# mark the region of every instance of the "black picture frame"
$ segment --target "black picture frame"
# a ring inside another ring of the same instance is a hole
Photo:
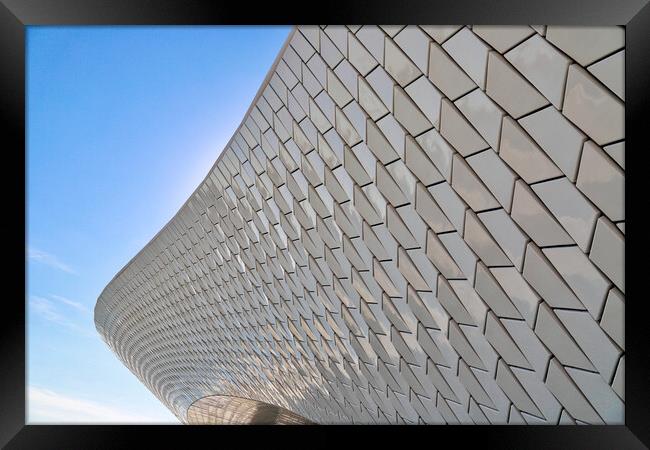
[[[3,152],[4,169],[1,178],[4,205],[1,223],[6,266],[3,279],[12,288],[3,300],[0,333],[0,445],[9,449],[70,449],[131,448],[138,442],[146,442],[147,446],[180,447],[199,437],[220,446],[231,440],[241,445],[256,440],[262,445],[313,447],[338,446],[353,438],[367,445],[378,443],[404,446],[421,442],[442,445],[476,445],[480,448],[545,449],[635,449],[650,446],[650,399],[648,393],[650,374],[645,348],[648,342],[648,318],[641,293],[643,258],[634,258],[633,253],[643,253],[640,220],[628,217],[642,214],[643,205],[630,206],[637,196],[644,193],[641,159],[648,148],[646,122],[650,101],[650,0],[511,0],[481,1],[459,0],[443,2],[429,0],[351,1],[329,0],[320,11],[309,1],[300,6],[267,2],[259,5],[245,2],[160,1],[54,0],[0,0],[0,89],[3,137],[10,142]],[[626,306],[625,426],[475,426],[423,427],[229,427],[163,426],[25,425],[25,303],[25,263],[26,240],[25,217],[25,49],[26,25],[90,25],[291,24],[295,23],[560,24],[583,25],[622,25],[626,27],[626,179],[627,238],[628,242],[625,258],[629,302]]]

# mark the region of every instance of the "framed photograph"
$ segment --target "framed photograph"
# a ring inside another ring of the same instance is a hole
[[[517,2],[334,2],[317,8],[197,2],[3,0],[0,6],[1,90],[6,146],[6,249],[25,264],[8,263],[6,278],[19,293],[6,298],[2,331],[0,445],[9,449],[132,448],[139,442],[177,447],[198,439],[228,445],[251,441],[327,448],[356,439],[368,446],[453,442],[482,448],[639,449],[650,447],[646,317],[637,282],[644,265],[633,258],[641,232],[632,218],[632,246],[626,246],[629,217],[644,207],[630,204],[646,188],[627,185],[641,179],[650,74],[650,8],[646,0]]]

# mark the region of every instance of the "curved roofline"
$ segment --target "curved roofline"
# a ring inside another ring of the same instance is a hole
[[[185,207],[209,177],[215,167],[220,161],[224,155],[224,151],[230,146],[233,140],[255,106],[269,82],[286,49],[289,45],[298,28],[294,25],[278,53],[245,114],[226,145],[224,146],[219,155],[202,180],[186,200],[166,223],[110,280],[103,289],[99,295],[93,309],[93,320],[95,323],[95,328],[97,328],[96,313],[97,308],[104,293],[109,286],[133,263],[136,258],[142,254],[173,221]]]

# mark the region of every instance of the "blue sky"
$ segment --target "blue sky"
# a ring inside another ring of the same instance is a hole
[[[97,422],[178,423],[176,419],[107,348],[95,331],[92,312],[97,298],[107,283],[172,217],[205,176],[218,155],[233,134],[290,31],[288,27],[29,27],[27,34],[27,299],[27,348],[28,421],[32,423]]]

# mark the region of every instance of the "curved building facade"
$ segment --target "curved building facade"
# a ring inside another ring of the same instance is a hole
[[[623,423],[624,381],[624,28],[612,27],[307,26],[294,28],[241,124],[202,183],[173,218],[107,285],[95,307],[95,328],[119,359],[184,423],[491,423],[496,424]]]

